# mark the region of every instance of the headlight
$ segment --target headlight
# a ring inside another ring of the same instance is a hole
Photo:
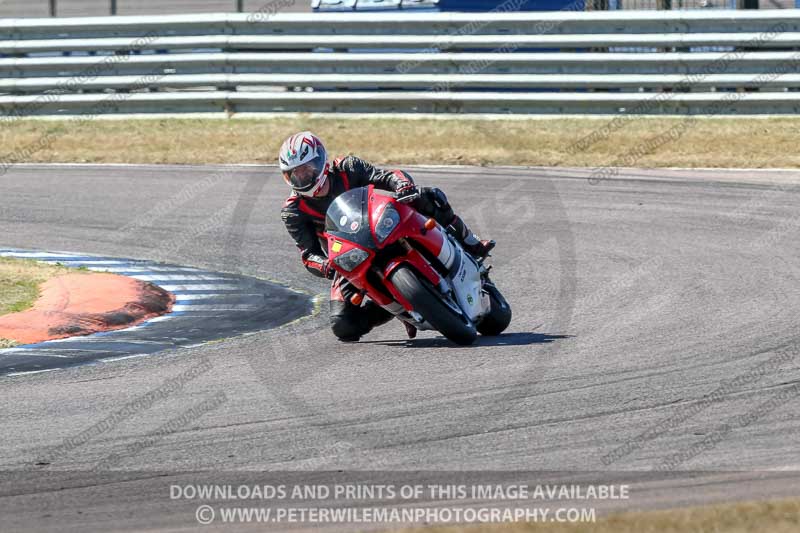
[[[347,252],[333,259],[334,263],[346,271],[349,272],[353,270],[357,267],[369,257],[369,253],[366,251],[359,248],[353,248]]]
[[[379,242],[383,243],[386,239],[399,224],[400,220],[399,214],[391,204],[387,204],[375,228],[375,234]]]

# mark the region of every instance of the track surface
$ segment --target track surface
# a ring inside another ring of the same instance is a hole
[[[324,314],[278,330],[112,364],[0,380],[3,403],[0,449],[0,512],[6,530],[30,526],[67,530],[167,527],[193,529],[193,515],[169,500],[165,484],[186,478],[185,471],[339,470],[498,470],[601,471],[610,480],[624,471],[650,471],[711,435],[721,437],[673,466],[673,480],[644,486],[623,507],[658,507],[724,500],[798,494],[797,475],[762,476],[764,470],[796,470],[800,434],[797,318],[800,314],[800,247],[798,239],[799,173],[623,171],[620,179],[589,185],[586,171],[563,169],[410,169],[420,183],[443,187],[457,209],[484,235],[498,240],[494,277],[516,311],[509,335],[468,348],[455,347],[427,332],[409,344],[399,323],[390,323],[356,344],[340,344],[329,334]],[[326,285],[305,273],[277,214],[287,191],[274,169],[203,167],[29,167],[14,167],[2,179],[0,207],[4,246],[134,257],[279,280],[314,293],[326,293]],[[181,426],[138,446],[170,419],[214,399]],[[164,394],[119,418],[114,412],[156,390]],[[127,472],[127,483],[103,473],[110,468]],[[608,454],[631,442],[622,457],[610,460]],[[71,481],[34,472],[63,472]],[[704,471],[693,478],[683,470]],[[657,427],[643,440],[636,436]]]

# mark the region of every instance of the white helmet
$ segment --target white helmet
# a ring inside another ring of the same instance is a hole
[[[279,154],[279,164],[285,180],[298,194],[306,196],[315,196],[322,189],[327,179],[328,164],[326,151],[320,139],[308,130],[291,136],[282,144]]]

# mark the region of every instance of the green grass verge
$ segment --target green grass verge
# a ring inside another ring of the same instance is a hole
[[[659,511],[614,514],[591,523],[560,524],[552,523],[528,523],[433,527],[408,530],[420,533],[453,533],[457,532],[480,533],[795,533],[800,531],[800,500],[777,500],[765,502],[747,502]]]
[[[438,164],[661,167],[707,167],[800,168],[800,151],[796,150],[800,131],[800,118],[568,118],[509,120],[447,119],[326,118],[297,116],[286,118],[218,120],[196,119],[91,120],[19,120],[6,123],[0,131],[0,143],[7,155],[4,162],[183,163],[275,163],[277,151],[284,137],[308,128],[322,137],[332,155],[354,153],[380,164]],[[578,146],[579,140],[588,138],[592,141]]]
[[[39,287],[42,283],[53,277],[74,270],[60,265],[51,265],[31,260],[8,258],[0,258],[0,316],[24,311],[32,307],[40,294]],[[18,343],[12,339],[0,338],[0,348],[15,347]]]
[[[0,316],[11,313],[21,312],[30,308],[39,296],[39,288],[40,284],[57,275],[71,271],[71,269],[57,265],[50,265],[36,261],[8,258],[0,258]]]

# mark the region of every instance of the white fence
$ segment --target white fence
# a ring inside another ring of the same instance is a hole
[[[797,113],[800,103],[800,10],[762,11],[629,12],[297,14],[234,14],[146,17],[106,17],[63,19],[0,19],[0,115],[198,112],[354,112],[552,113],[731,114]]]

